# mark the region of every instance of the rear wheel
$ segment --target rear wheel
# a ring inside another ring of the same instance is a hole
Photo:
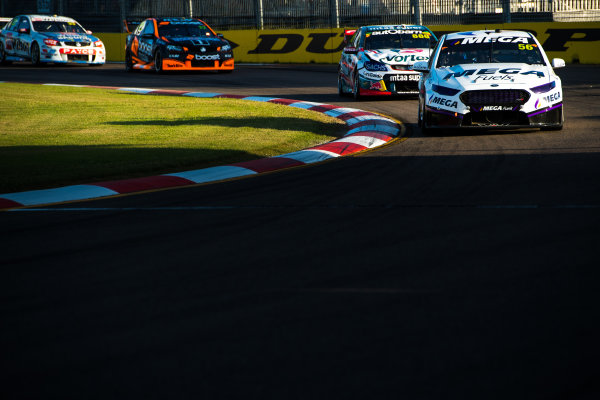
[[[6,56],[7,56],[5,51],[4,46],[2,42],[0,42],[0,65],[6,65],[10,64],[10,62],[6,60]]]
[[[33,42],[30,49],[31,61],[32,65],[37,66],[41,66],[40,57],[41,59],[39,45],[35,42]]]
[[[154,71],[157,73],[163,73],[163,59],[161,54],[160,51],[156,51],[155,55],[154,56]]]

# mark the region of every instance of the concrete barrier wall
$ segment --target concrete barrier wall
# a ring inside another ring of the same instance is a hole
[[[297,29],[293,30],[234,30],[220,32],[233,43],[236,62],[251,63],[338,63],[342,47],[344,29]],[[534,22],[530,23],[520,23],[485,25],[445,25],[429,27],[438,35],[449,32],[485,29],[509,29],[529,31],[536,35],[550,58],[563,58],[568,63],[600,64],[600,22],[575,23],[543,22]],[[107,49],[107,60],[112,61],[124,61],[124,46],[126,34],[114,33],[100,33],[96,35],[103,40]]]

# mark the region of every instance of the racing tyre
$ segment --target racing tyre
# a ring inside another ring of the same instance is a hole
[[[344,90],[345,89],[345,85],[342,78],[340,73],[338,73],[338,93],[340,97],[344,97],[348,95],[347,94]]]
[[[563,129],[564,115],[562,109],[561,111],[561,121],[560,125],[543,127],[540,129],[543,131],[559,131]]]
[[[4,49],[4,46],[2,42],[0,42],[0,65],[9,65],[10,63],[10,62],[6,60],[6,53]]]
[[[353,82],[353,96],[356,101],[359,101],[361,97],[360,94],[360,89],[358,73],[356,74],[355,74]]]
[[[133,72],[134,70],[133,65],[132,56],[131,52],[127,51],[125,57],[125,71],[128,72]]]
[[[427,135],[431,133],[431,127],[430,129],[427,125],[428,117],[427,111],[425,110],[425,106],[424,104],[419,108],[418,119],[418,125],[421,129],[421,133],[424,135]]]
[[[154,56],[154,70],[155,72],[160,74],[164,72],[163,67],[163,60],[160,51],[157,51]]]
[[[40,61],[41,56],[40,53],[39,45],[35,42],[33,42],[30,49],[31,61],[32,65],[38,67],[42,65]]]

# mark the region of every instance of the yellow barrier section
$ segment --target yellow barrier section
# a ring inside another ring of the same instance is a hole
[[[125,41],[127,34],[125,33],[93,33],[93,35],[98,37],[104,44],[106,49],[106,57],[107,61],[116,62],[124,62],[125,58]]]
[[[239,30],[221,31],[233,45],[235,61],[246,63],[338,63],[343,45],[343,29],[299,29],[295,30]],[[450,32],[490,29],[522,30],[532,32],[539,40],[550,58],[563,58],[567,63],[600,64],[600,22],[576,23],[544,22],[474,25],[442,25],[429,27],[439,38],[442,34]],[[112,33],[100,33],[96,35],[106,44],[108,61],[124,61],[124,47],[126,34]]]

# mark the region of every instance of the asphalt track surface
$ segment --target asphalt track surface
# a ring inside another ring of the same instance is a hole
[[[160,88],[283,97],[337,104],[385,113],[406,122],[407,139],[361,155],[235,181],[42,208],[0,213],[1,238],[0,277],[2,399],[64,398],[246,398],[301,399],[364,398],[447,399],[595,399],[600,397],[600,276],[598,259],[600,240],[600,67],[570,66],[558,71],[563,78],[566,118],[563,132],[452,132],[424,137],[416,127],[416,99],[353,102],[337,96],[334,66],[240,66],[233,74],[126,74],[119,64],[98,68],[36,68],[21,66],[0,69],[0,80]]]

